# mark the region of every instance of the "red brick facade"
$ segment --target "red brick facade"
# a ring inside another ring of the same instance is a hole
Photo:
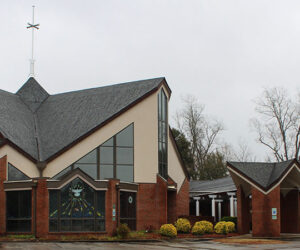
[[[280,237],[281,222],[280,224],[281,219],[280,202],[280,185],[279,185],[269,193],[265,195],[260,191],[253,187],[252,188],[252,234],[253,236],[268,237]],[[272,208],[277,208],[277,219],[272,219]]]
[[[168,191],[168,183],[157,174],[157,183],[141,183],[138,185],[136,206],[136,212],[137,230],[143,230],[148,228],[157,229],[163,224],[169,222],[167,221],[173,222],[178,218],[176,217],[183,215],[188,216],[189,212],[189,182],[186,178],[178,193],[174,189]],[[32,188],[32,233],[36,235],[37,238],[52,238],[61,233],[49,233],[49,195],[46,178],[38,178],[33,181],[37,183]],[[120,217],[119,210],[120,203],[118,185],[120,181],[116,179],[109,179],[105,199],[105,217],[106,233],[110,235],[114,234],[119,223],[118,222]],[[6,177],[6,157],[0,159],[0,202],[1,206],[0,213],[0,233],[2,234],[6,233],[5,194],[3,182]],[[68,234],[77,234],[75,233],[65,233]]]
[[[6,229],[6,198],[5,200],[6,195],[5,194],[3,182],[6,180],[6,172],[7,160],[7,156],[3,156],[5,157],[0,158],[0,234],[1,234],[5,233]]]

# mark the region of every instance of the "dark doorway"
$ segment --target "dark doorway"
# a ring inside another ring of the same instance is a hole
[[[31,190],[29,191],[12,191],[6,192],[6,205],[7,227],[7,232],[30,232],[31,230],[31,201],[32,203],[31,194]]]
[[[124,223],[128,225],[128,227],[132,230],[136,230],[136,193],[134,192],[122,192],[121,190],[120,195],[120,223]]]
[[[168,191],[167,194],[167,222],[169,223],[173,223],[175,222],[177,218],[176,209],[176,197],[177,193],[176,190],[174,191]]]

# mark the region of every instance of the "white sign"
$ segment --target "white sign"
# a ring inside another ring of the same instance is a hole
[[[276,216],[277,214],[277,208],[272,208],[272,216]]]

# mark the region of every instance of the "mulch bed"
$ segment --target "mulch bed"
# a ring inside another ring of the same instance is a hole
[[[207,238],[216,239],[235,236],[240,235],[236,233],[231,233],[226,235],[218,234],[192,235],[194,234],[178,234],[176,238],[171,238],[162,236],[158,233],[152,232],[154,233],[147,233],[142,236],[138,237],[135,237],[124,239],[115,238],[106,236],[84,235],[61,236],[56,236],[52,235],[46,238],[43,238],[37,239],[33,237],[31,238],[20,238],[6,235],[2,236],[0,236],[0,242],[6,241],[4,242],[11,241],[16,242],[20,241],[24,242],[25,241],[29,242],[38,241],[94,241],[128,241],[159,240],[182,239],[196,239]]]

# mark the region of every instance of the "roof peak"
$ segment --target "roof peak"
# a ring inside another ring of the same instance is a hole
[[[38,83],[34,77],[30,77],[24,84],[16,93],[28,107],[32,112],[35,112],[40,106],[48,97],[49,95],[47,91]]]

